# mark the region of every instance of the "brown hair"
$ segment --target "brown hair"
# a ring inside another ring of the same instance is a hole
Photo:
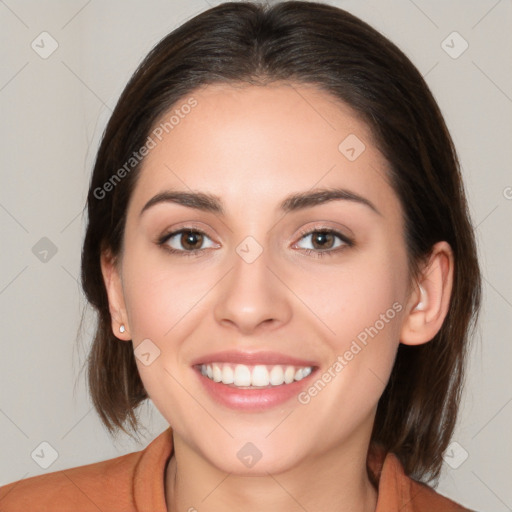
[[[421,346],[400,345],[390,380],[379,402],[371,441],[398,455],[408,476],[428,482],[439,477],[443,454],[454,430],[462,386],[469,336],[476,323],[480,303],[481,283],[474,237],[455,149],[438,106],[418,70],[397,47],[369,25],[341,9],[321,3],[290,1],[269,6],[250,2],[228,2],[201,13],[170,33],[152,49],[128,82],[106,127],[97,155],[88,196],[88,224],[82,254],[82,283],[87,297],[98,313],[98,323],[88,361],[88,382],[93,402],[108,431],[125,430],[126,422],[135,431],[139,425],[133,410],[148,396],[139,377],[131,344],[117,341],[112,332],[107,296],[100,268],[100,252],[109,249],[115,257],[121,251],[127,207],[137,176],[138,164],[121,179],[113,182],[114,175],[144,144],[155,122],[179,101],[199,87],[214,83],[263,85],[276,81],[313,85],[351,106],[370,127],[377,145],[389,163],[391,182],[404,210],[406,239],[412,277],[437,241],[445,240],[452,246],[455,262],[454,283],[449,311],[442,327],[433,340]],[[110,181],[113,185],[107,194],[105,184]]]

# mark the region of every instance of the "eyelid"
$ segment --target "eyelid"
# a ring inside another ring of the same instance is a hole
[[[200,233],[207,236],[212,239],[214,238],[209,234],[210,229],[199,226],[204,224],[203,223],[189,222],[185,222],[183,223],[179,223],[168,228],[166,228],[162,234],[157,237],[159,241],[165,238],[169,238],[169,236],[174,235],[182,231],[191,231]]]
[[[307,226],[309,227],[299,228],[299,234],[301,238],[305,236],[317,232],[331,232],[340,237],[347,245],[349,244],[353,245],[355,236],[353,232],[348,227],[341,225],[338,227],[319,222],[315,224]]]

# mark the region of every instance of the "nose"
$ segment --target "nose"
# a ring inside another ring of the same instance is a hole
[[[291,293],[284,283],[286,279],[280,273],[278,268],[270,262],[267,251],[263,250],[257,259],[249,263],[236,253],[233,258],[233,268],[223,280],[219,283],[221,287],[214,310],[215,320],[226,327],[237,329],[239,333],[247,335],[259,330],[276,329],[290,321],[292,314],[291,301]]]

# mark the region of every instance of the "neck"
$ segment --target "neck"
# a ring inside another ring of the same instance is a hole
[[[166,490],[168,512],[182,511],[193,512],[215,512],[242,509],[246,512],[259,512],[263,510],[271,510],[277,512],[300,512],[318,510],[325,512],[375,512],[377,500],[377,491],[368,478],[366,467],[367,442],[356,445],[350,442],[350,449],[345,446],[330,450],[280,474],[267,474],[267,476],[242,476],[224,472],[212,465],[188,445],[174,432],[174,453],[169,462],[166,474]]]

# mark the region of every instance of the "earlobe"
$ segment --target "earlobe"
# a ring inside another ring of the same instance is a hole
[[[453,282],[454,259],[452,250],[449,244],[443,241],[434,245],[429,258],[417,282],[413,287],[409,300],[408,311],[402,326],[400,342],[409,345],[419,345],[432,340],[441,328],[448,312]]]
[[[119,339],[125,341],[130,341],[131,337],[128,324],[121,278],[119,270],[115,259],[110,252],[102,252],[101,257],[101,270],[108,298],[113,334]]]

